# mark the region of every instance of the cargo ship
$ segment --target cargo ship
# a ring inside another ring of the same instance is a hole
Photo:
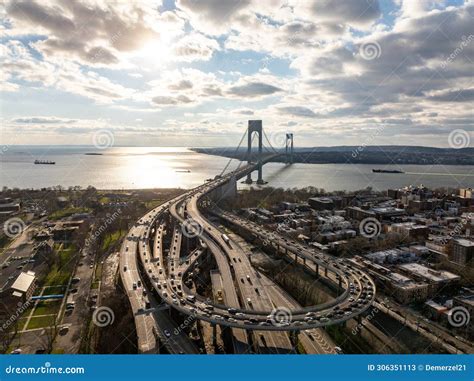
[[[399,173],[404,173],[403,171],[397,170],[392,170],[376,169],[372,169],[372,172],[375,173],[388,173],[392,174]]]
[[[34,163],[35,164],[52,165],[57,164],[53,161],[43,160],[35,160]]]

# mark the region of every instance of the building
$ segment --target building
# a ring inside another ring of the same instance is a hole
[[[461,188],[459,191],[459,196],[462,198],[467,198],[471,199],[474,198],[474,192],[472,188]]]
[[[310,207],[316,210],[333,210],[335,207],[334,202],[331,198],[323,197],[314,197],[307,200]]]
[[[427,238],[429,233],[429,229],[427,226],[421,225],[411,222],[406,222],[404,223],[398,223],[390,225],[390,231],[401,235],[406,237],[413,238]]]
[[[448,286],[454,284],[460,280],[460,276],[446,271],[435,270],[417,263],[406,263],[398,266],[402,273],[406,274],[410,277],[421,282],[425,282],[430,285],[430,293],[434,292],[443,287]]]
[[[26,272],[21,272],[15,281],[10,288],[12,291],[12,295],[20,298],[23,303],[30,299],[33,295],[36,286],[35,283],[36,277],[34,271],[30,271]]]
[[[0,220],[4,220],[10,217],[11,215],[16,213],[20,211],[20,204],[12,199],[10,198],[2,198],[4,199],[0,199]]]
[[[405,304],[424,301],[428,298],[430,292],[428,283],[422,282],[417,282],[410,278],[398,273],[394,272],[390,272],[388,275],[389,282],[386,283],[386,288],[391,296],[400,303]]]
[[[467,239],[463,239],[459,238],[460,239],[453,239],[452,241],[453,245],[451,254],[449,256],[449,260],[460,265],[472,267],[473,265],[474,243],[473,241]]]
[[[461,328],[461,329],[465,328],[470,336],[471,338],[474,333],[474,293],[471,292],[470,294],[457,296],[453,298],[453,309],[457,307],[462,307],[466,309],[470,318],[467,322],[468,322],[466,326]]]
[[[382,264],[408,263],[416,261],[418,258],[416,254],[410,251],[399,249],[389,249],[386,250],[375,252],[365,255],[365,259],[366,258],[375,263]]]

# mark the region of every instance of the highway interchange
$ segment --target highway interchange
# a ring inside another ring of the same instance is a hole
[[[219,176],[155,208],[140,219],[130,230],[122,246],[120,258],[120,275],[134,314],[140,352],[147,353],[155,351],[158,341],[162,342],[171,353],[197,353],[197,349],[183,330],[179,329],[166,310],[171,308],[194,319],[209,322],[212,326],[230,327],[235,341],[234,348],[236,353],[246,353],[251,333],[260,332],[252,338],[268,353],[292,353],[293,349],[287,332],[307,331],[301,337],[303,344],[308,338],[308,332],[328,325],[337,324],[356,317],[368,309],[375,299],[375,286],[370,277],[361,270],[355,269],[343,261],[329,256],[227,212],[218,211],[219,217],[239,230],[248,232],[265,245],[269,245],[278,253],[313,266],[319,276],[338,281],[340,290],[338,297],[325,304],[302,307],[283,292],[268,286],[272,282],[254,269],[242,248],[203,216],[200,210],[205,203],[223,187],[229,183],[245,176],[256,168],[256,164],[249,164],[224,176]],[[219,270],[214,273],[214,279],[218,279],[222,288],[222,300],[206,298],[198,294],[194,288],[192,280],[199,272],[200,263],[211,253]],[[165,244],[166,231],[171,231],[169,245]],[[332,348],[322,351],[327,354],[333,352]]]

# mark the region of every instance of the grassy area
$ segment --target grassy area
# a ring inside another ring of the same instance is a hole
[[[74,264],[73,257],[77,249],[72,245],[68,246],[62,246],[62,249],[57,252],[57,254],[59,261],[55,262],[52,266],[45,280],[44,286],[61,286],[67,285],[68,281],[71,276],[73,270]]]
[[[126,232],[126,230],[116,230],[116,231],[106,234],[102,242],[101,251],[103,252],[107,252],[114,244],[118,242],[125,236]]]
[[[162,204],[163,204],[164,200],[160,199],[155,199],[150,201],[149,201],[145,203],[147,209],[153,209]]]
[[[68,207],[70,208],[61,209],[52,213],[49,217],[49,219],[54,220],[56,220],[64,218],[72,215],[78,213],[87,213],[91,212],[91,209],[84,207],[74,208],[76,207]]]
[[[57,286],[52,286],[44,289],[43,294],[41,295],[45,296],[50,295],[55,295],[64,293],[65,289],[65,287],[61,285]],[[39,295],[39,292],[36,294]]]
[[[10,244],[11,240],[10,238],[5,235],[2,235],[0,238],[0,248],[4,248],[6,247]]]
[[[36,317],[32,317],[27,327],[27,329],[33,329],[49,327],[53,324],[56,315],[50,315],[52,316]]]
[[[102,276],[103,265],[102,263],[98,263],[95,269],[94,275],[94,279],[93,283],[95,283],[100,281]]]
[[[27,321],[27,318],[25,317],[23,318],[18,319],[18,331],[20,331],[24,329]]]
[[[61,304],[61,300],[57,300],[55,301],[45,301],[39,302],[37,306],[34,311],[33,316],[44,315],[57,314],[59,311]]]

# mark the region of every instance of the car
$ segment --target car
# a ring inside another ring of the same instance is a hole
[[[235,308],[231,307],[227,309],[228,313],[235,315],[237,312],[237,310]]]
[[[127,266],[124,266],[123,269],[124,272],[128,271],[127,270]],[[91,264],[91,266],[92,266],[92,265]]]
[[[79,277],[75,277],[73,278],[72,279],[72,283],[76,283],[80,282],[81,279]]]
[[[134,282],[132,286],[135,291],[137,288],[137,283]]]

